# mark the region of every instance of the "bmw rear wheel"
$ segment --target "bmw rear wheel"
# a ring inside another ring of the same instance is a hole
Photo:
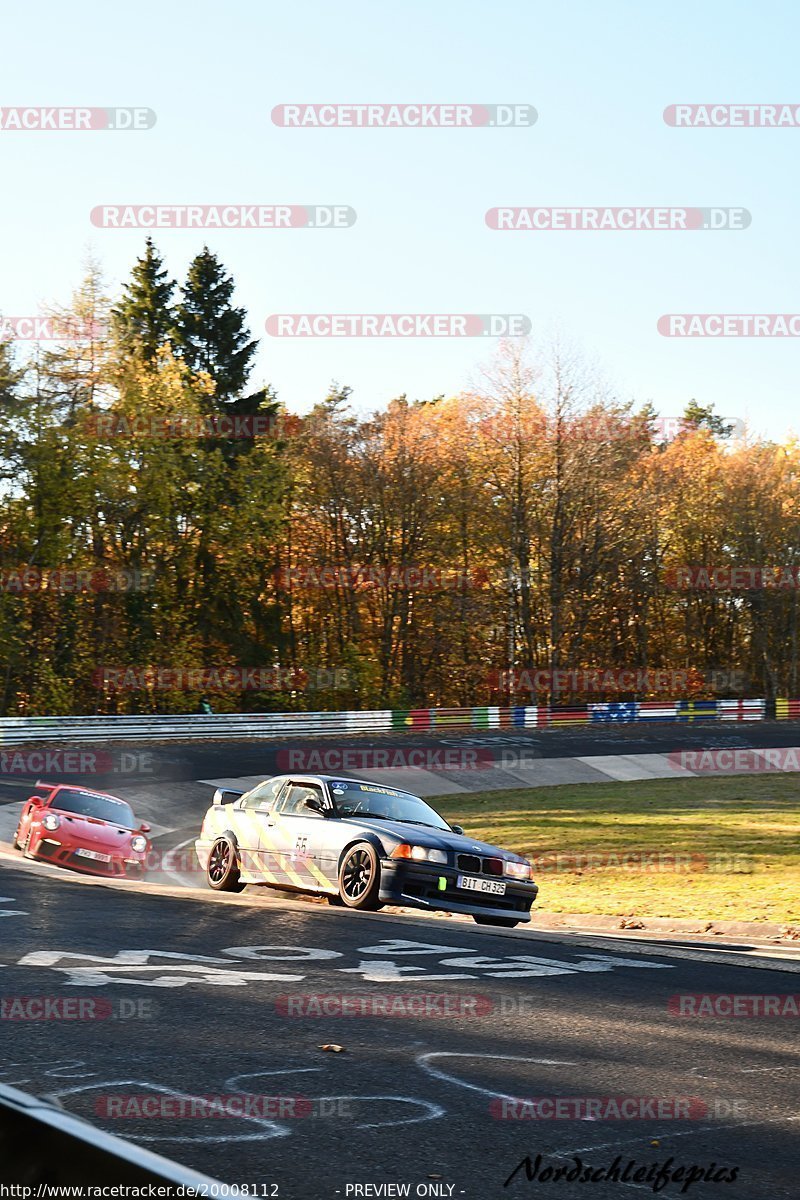
[[[218,891],[241,892],[246,885],[240,880],[240,871],[237,850],[231,841],[226,836],[216,840],[211,849],[206,869],[207,881],[211,888]]]
[[[374,911],[381,907],[379,899],[380,879],[380,867],[376,851],[370,843],[363,842],[352,846],[346,853],[342,861],[339,874],[339,894],[344,905],[350,908]]]

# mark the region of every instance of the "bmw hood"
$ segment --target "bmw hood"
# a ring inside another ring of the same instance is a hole
[[[519,861],[528,861],[520,856],[497,846],[446,830],[440,830],[433,827],[411,824],[389,820],[352,817],[345,819],[348,824],[373,831],[380,836],[384,842],[392,847],[401,842],[442,850],[448,850],[461,854],[475,854],[488,857],[499,857]]]

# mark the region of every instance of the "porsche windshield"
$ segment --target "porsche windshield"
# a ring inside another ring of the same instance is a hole
[[[135,829],[136,823],[133,812],[126,802],[82,791],[71,791],[61,790],[54,796],[51,807],[56,810],[97,819],[129,829]]]
[[[376,785],[351,781],[335,781],[330,784],[337,814],[344,817],[374,817],[399,821],[404,823],[424,825],[443,830],[450,830],[442,817],[421,799],[408,793]]]

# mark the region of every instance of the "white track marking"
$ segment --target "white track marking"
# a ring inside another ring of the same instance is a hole
[[[247,947],[243,946],[224,948],[221,952],[232,957],[246,960],[267,961],[295,961],[302,962],[312,960],[327,960],[344,957],[341,952],[327,949],[303,946],[285,945],[264,945]]]
[[[407,1119],[364,1123],[354,1127],[358,1129],[375,1129],[390,1126],[408,1125],[429,1120],[434,1120],[446,1115],[446,1110],[433,1102],[416,1098],[393,1095],[337,1095],[314,1097],[310,1099],[325,1100],[385,1101],[416,1105],[428,1109],[427,1113],[421,1116],[413,1117]]]
[[[399,966],[391,960],[370,960],[361,962],[358,967],[350,968],[336,968],[337,972],[358,974],[362,976],[365,981],[384,982],[416,981],[418,980],[429,981],[440,980],[475,979],[479,977],[473,974],[460,974],[449,972],[445,974],[435,974],[427,972],[419,975],[420,966]]]
[[[446,1058],[457,1058],[475,1060],[490,1060],[551,1066],[579,1066],[576,1062],[564,1060],[553,1060],[542,1058],[520,1056],[461,1052],[430,1052],[416,1057],[417,1065],[428,1074],[440,1080],[493,1098],[516,1101],[521,1098],[469,1083],[458,1077],[449,1074],[430,1065],[431,1059]]]
[[[0,918],[5,917],[9,917],[15,915],[30,915],[26,910],[4,909],[0,909]],[[4,896],[0,896],[0,904],[5,903],[12,903],[15,901],[15,897]]]
[[[291,1130],[264,1118],[249,1116],[231,1118],[259,1126],[260,1132],[248,1134],[232,1134],[191,1136],[179,1135],[137,1135],[129,1140],[140,1142],[211,1143],[246,1142],[289,1136]],[[103,1088],[136,1088],[184,1100],[204,1100],[205,1097],[177,1091],[148,1081],[125,1079],[119,1080],[105,1080],[83,1086],[61,1090],[52,1094],[59,1098]]]
[[[332,1095],[308,1096],[303,1098],[311,1101],[342,1100],[359,1102],[382,1101],[416,1105],[428,1110],[424,1115],[412,1117],[406,1119],[364,1123],[353,1127],[360,1129],[369,1129],[419,1123],[424,1121],[437,1119],[446,1114],[446,1110],[433,1102],[414,1097],[391,1095],[336,1094]],[[301,1067],[267,1070],[232,1076],[222,1085],[226,1088],[235,1089],[242,1080],[293,1074],[321,1072],[324,1068],[318,1067]]]
[[[226,987],[243,987],[254,981],[287,982],[298,982],[304,979],[304,975],[269,972],[248,972],[184,964],[161,964],[148,966],[110,966],[104,969],[97,967],[58,967],[54,969],[69,977],[63,981],[65,986],[103,986],[107,984],[126,984],[140,986],[171,988],[181,987],[194,983]],[[151,977],[142,979],[132,976],[149,973]],[[157,978],[151,973],[162,972]]]

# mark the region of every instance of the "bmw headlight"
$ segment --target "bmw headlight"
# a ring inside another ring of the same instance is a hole
[[[46,813],[42,819],[42,826],[49,831],[53,831],[59,828],[60,824],[60,817],[54,813]]]
[[[136,852],[144,852],[147,847],[147,839],[141,835],[135,835],[131,841],[131,849]]]
[[[532,875],[531,863],[511,860],[506,860],[504,867],[505,874],[512,878],[523,880],[531,879]]]
[[[442,850],[404,843],[400,843],[391,854],[391,858],[403,858],[418,861],[427,861],[442,864],[447,864],[447,854]]]

